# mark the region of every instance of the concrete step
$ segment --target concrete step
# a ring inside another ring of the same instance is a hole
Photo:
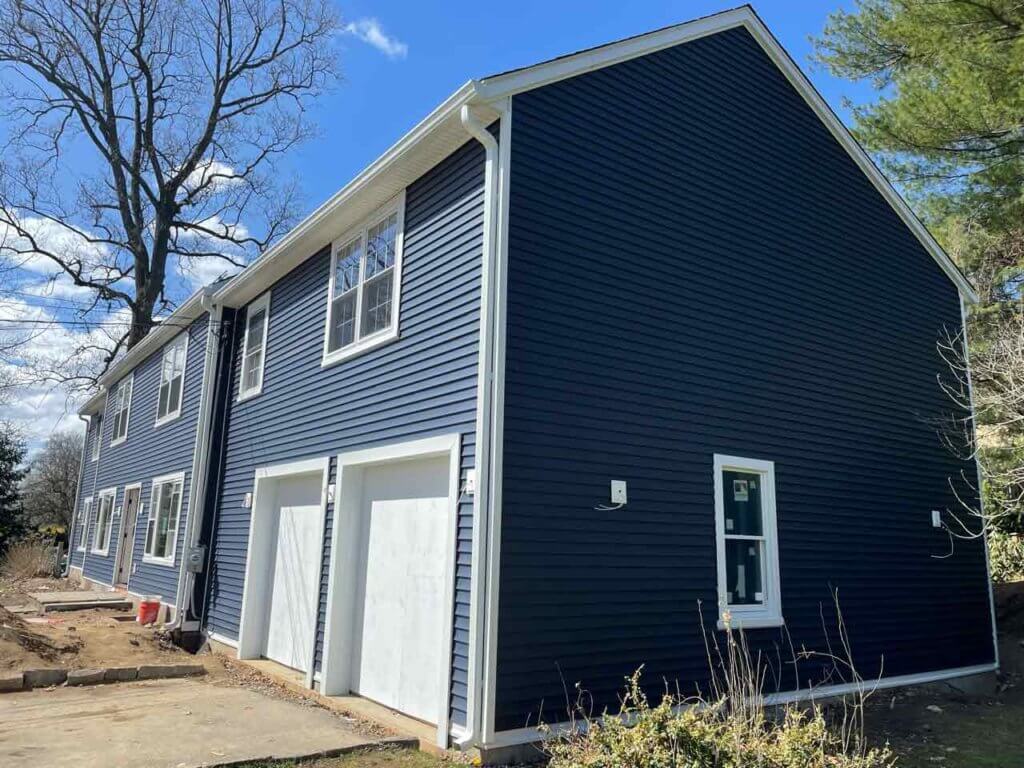
[[[93,609],[97,608],[121,611],[129,611],[133,609],[133,602],[124,599],[114,600],[105,599],[107,600],[85,600],[77,602],[56,602],[42,605],[42,612],[45,613]]]

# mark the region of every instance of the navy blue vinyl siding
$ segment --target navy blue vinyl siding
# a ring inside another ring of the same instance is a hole
[[[498,730],[566,719],[566,693],[577,683],[593,695],[593,711],[615,706],[624,678],[642,665],[652,695],[676,680],[688,691],[708,674],[699,608],[712,634],[717,613],[712,461],[715,452],[775,461],[783,613],[793,646],[824,651],[823,613],[834,646],[838,636],[831,589],[836,589],[858,668],[866,680],[992,662],[993,650],[983,545],[960,540],[947,560],[948,536],[930,526],[930,509],[958,509],[949,481],[969,500],[975,492],[958,479],[976,470],[945,451],[929,421],[952,409],[935,382],[943,368],[935,342],[961,324],[957,290],[747,32],[733,30],[519,95],[513,99],[503,502],[496,720]],[[753,645],[789,660],[788,641],[778,629],[750,631]],[[607,512],[610,479],[627,480],[629,505]],[[796,688],[793,669],[784,665],[780,688]],[[802,684],[819,672],[801,664]]]
[[[483,151],[476,142],[470,142],[407,188],[398,341],[327,368],[321,367],[331,249],[326,246],[272,286],[263,389],[260,395],[237,403],[241,342],[237,346],[225,440],[222,477],[214,535],[206,623],[210,630],[231,638],[237,638],[251,511],[243,507],[243,495],[252,492],[256,467],[330,455],[333,481],[337,452],[454,432],[462,433],[463,473],[473,467],[483,202]],[[463,722],[468,623],[471,502],[460,506],[452,700],[455,722]],[[323,578],[317,646],[317,664],[321,653],[333,508],[329,508],[322,566]],[[245,314],[240,312],[235,333],[243,332]]]
[[[82,568],[84,552],[78,549],[81,538],[90,522],[84,512],[86,500],[96,495],[95,479],[98,462],[92,459],[94,442],[101,438],[101,418],[93,416],[88,426],[85,439],[85,448],[80,474],[76,513],[72,535],[69,540],[70,556],[71,565],[76,568]]]
[[[85,559],[84,576],[107,585],[112,583],[123,516],[119,515],[113,521],[108,555],[102,556],[91,552],[99,492],[112,487],[118,489],[114,509],[123,509],[126,486],[141,483],[141,511],[134,533],[132,567],[127,586],[128,590],[138,594],[159,596],[162,601],[173,604],[175,600],[189,504],[189,490],[200,407],[208,329],[208,315],[204,314],[181,331],[189,335],[181,416],[171,421],[155,427],[163,349],[155,351],[135,368],[126,441],[114,446],[110,445],[113,416],[108,406],[103,416],[101,453],[97,465],[89,547]],[[183,496],[173,565],[144,562],[145,533],[153,478],[184,472]]]

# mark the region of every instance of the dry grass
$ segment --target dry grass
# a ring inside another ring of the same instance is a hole
[[[56,563],[53,546],[43,541],[27,540],[11,545],[4,557],[0,570],[5,577],[11,579],[28,579],[55,575]]]

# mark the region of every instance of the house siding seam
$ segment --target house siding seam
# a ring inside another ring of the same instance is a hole
[[[398,340],[339,364],[321,367],[330,261],[329,244],[272,286],[262,394],[238,403],[239,353],[234,361],[224,440],[223,461],[206,604],[207,629],[229,638],[237,638],[251,510],[242,507],[244,494],[252,492],[255,468],[329,455],[333,483],[338,452],[456,432],[462,435],[462,477],[474,466],[476,376],[482,246],[484,152],[477,142],[469,142],[407,188]],[[451,707],[452,721],[463,725],[465,718],[472,498],[462,500],[459,507]],[[318,669],[322,655],[333,504],[328,506],[323,554],[315,665]],[[235,334],[244,333],[244,309],[235,324]]]
[[[788,661],[790,647],[824,650],[823,614],[834,647],[838,636],[832,589],[836,591],[859,673],[866,679],[991,663],[994,657],[982,541],[959,541],[947,560],[948,537],[930,526],[930,509],[958,509],[950,484],[968,501],[978,493],[962,481],[974,468],[944,450],[929,420],[954,410],[935,381],[944,368],[935,344],[961,324],[957,290],[746,30],[734,29],[515,96],[509,229],[503,487],[495,726],[499,731],[566,719],[566,692],[578,682],[593,698],[593,711],[616,706],[623,679],[641,666],[651,695],[677,680],[688,692],[708,678],[703,626],[713,634],[717,613],[712,461],[715,453],[775,461],[783,614],[787,630],[750,630],[752,646]],[[612,478],[628,481],[629,504],[621,510],[600,511]],[[810,661],[798,665],[801,686],[822,672]],[[780,690],[797,687],[793,668],[785,664]]]
[[[102,440],[100,456],[95,469],[95,494],[88,494],[97,497],[100,490],[117,487],[115,510],[123,509],[126,486],[141,483],[140,509],[143,513],[137,520],[132,547],[132,567],[127,586],[128,590],[137,594],[157,596],[165,603],[175,603],[189,504],[189,488],[199,415],[209,320],[205,313],[182,331],[189,334],[182,405],[180,417],[155,427],[163,348],[155,351],[135,367],[126,440],[111,448],[110,442],[113,419],[105,407],[102,422]],[[184,471],[181,510],[178,523],[174,564],[166,565],[143,562],[145,536],[153,478]],[[107,557],[87,551],[83,575],[91,580],[105,584],[112,584],[123,515],[117,515],[112,525],[110,545]],[[89,547],[95,534],[95,503],[94,499]]]

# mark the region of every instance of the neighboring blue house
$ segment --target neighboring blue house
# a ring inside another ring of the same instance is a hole
[[[171,609],[177,602],[199,443],[209,430],[204,426],[204,389],[212,389],[213,378],[205,373],[216,359],[207,353],[218,347],[219,327],[210,321],[208,289],[193,296],[101,377],[101,389],[79,412],[89,420],[70,553],[70,570],[90,583],[121,588],[132,595],[156,597]]]
[[[871,162],[748,6],[481,80],[470,81],[242,274],[208,294],[203,305],[172,317],[190,335],[182,437],[154,454],[130,417],[135,462],[116,460],[120,380],[135,367],[134,413],[144,406],[152,435],[156,372],[167,333],[110,373],[98,472],[85,468],[81,496],[94,532],[106,519],[104,490],[178,471],[183,479],[175,561],[192,552],[191,566],[158,571],[144,564],[139,524],[132,591],[159,592],[179,608],[179,625],[235,647],[241,658],[267,657],[298,671],[325,695],[356,693],[437,727],[437,741],[492,752],[537,739],[536,723],[565,720],[565,685],[589,690],[596,712],[615,705],[624,678],[642,665],[652,694],[675,681],[687,692],[708,679],[704,637],[731,625],[784,663],[771,683],[780,698],[805,696],[827,673],[813,658],[787,665],[789,647],[819,649],[838,636],[837,598],[860,675],[883,687],[969,676],[997,669],[993,613],[983,540],[950,542],[941,526],[962,499],[976,500],[975,468],[945,451],[933,421],[955,409],[935,382],[944,366],[935,344],[961,329],[972,288]],[[108,584],[117,564],[89,546],[84,576]],[[843,692],[852,682],[832,674],[819,694]],[[205,370],[193,354],[210,334]]]

